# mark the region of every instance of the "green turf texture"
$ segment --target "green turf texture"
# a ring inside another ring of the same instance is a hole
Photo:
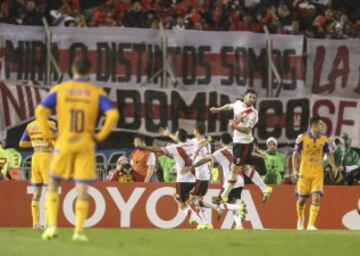
[[[230,230],[187,230],[131,229],[89,229],[85,231],[91,241],[87,243],[76,243],[71,241],[72,229],[60,229],[59,237],[50,241],[44,241],[39,238],[42,231],[22,228],[0,228],[0,255],[53,256],[103,256],[122,255],[126,256],[135,255],[145,256],[149,255],[160,256],[193,256],[212,255],[216,256],[233,255],[247,256],[252,255],[284,255],[289,256],[300,255],[304,256],[315,255],[327,256],[340,255],[360,255],[360,231],[313,231],[312,232],[291,230],[244,230],[240,231]]]

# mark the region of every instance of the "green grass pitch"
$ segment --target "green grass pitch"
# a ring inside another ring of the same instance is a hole
[[[152,256],[193,256],[211,255],[215,256],[236,255],[246,256],[251,255],[283,255],[290,256],[299,255],[303,256],[316,255],[327,256],[342,255],[360,255],[360,231],[314,231],[310,232],[291,230],[245,230],[241,231],[229,230],[189,230],[127,229],[100,229],[96,228],[85,230],[90,239],[89,243],[75,243],[71,241],[72,229],[60,229],[59,237],[50,241],[44,241],[40,240],[41,231],[23,228],[0,228],[0,255],[49,256],[103,256],[122,255],[127,256],[131,255]]]

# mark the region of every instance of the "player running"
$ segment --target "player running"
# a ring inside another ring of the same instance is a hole
[[[336,178],[338,172],[333,155],[330,151],[327,136],[321,134],[322,122],[319,117],[312,117],[310,120],[310,129],[306,132],[299,135],[297,139],[292,157],[292,162],[295,178],[298,178],[296,189],[296,195],[298,198],[296,205],[297,215],[297,230],[304,230],[305,204],[308,197],[311,196],[311,204],[309,214],[309,218],[307,230],[317,230],[315,223],[319,210],[320,198],[323,194],[324,173],[323,172],[323,158],[324,152],[327,156]]]
[[[90,61],[86,59],[78,59],[73,63],[72,70],[74,75],[73,79],[54,86],[49,93],[42,101],[36,110],[36,118],[46,139],[51,139],[54,137],[49,128],[48,118],[50,114],[51,109],[56,109],[56,113],[58,120],[58,135],[55,143],[53,156],[50,167],[50,176],[47,194],[46,202],[48,214],[48,227],[41,236],[45,240],[57,237],[57,219],[59,204],[59,195],[57,191],[60,181],[74,179],[78,195],[75,205],[75,213],[76,217],[75,230],[72,241],[88,241],[87,236],[83,233],[84,223],[88,213],[89,204],[88,199],[88,184],[96,181],[95,158],[95,146],[96,142],[104,141],[109,134],[117,122],[119,115],[114,103],[107,97],[103,89],[89,82],[89,75],[91,67]],[[95,129],[99,113],[105,114],[105,123],[99,132],[95,134]]]
[[[256,90],[249,89],[245,92],[243,101],[239,100],[236,101],[232,104],[227,104],[221,107],[214,107],[210,108],[211,113],[216,113],[233,110],[234,114],[233,120],[229,121],[229,126],[234,129],[233,138],[233,154],[234,158],[231,173],[225,185],[224,190],[221,196],[223,201],[227,201],[229,194],[237,180],[238,174],[241,172],[251,179],[253,183],[257,185],[261,190],[263,194],[263,202],[265,202],[269,197],[272,191],[271,187],[266,185],[262,180],[258,172],[257,172],[250,167],[252,163],[253,144],[254,138],[252,134],[252,131],[258,121],[258,112],[253,106],[255,103],[257,96]]]
[[[44,133],[41,131],[39,123],[35,120],[27,125],[25,130],[20,140],[19,145],[20,148],[33,148],[34,152],[32,156],[31,165],[31,183],[34,188],[33,198],[31,202],[31,211],[32,215],[33,229],[37,229],[41,228],[39,219],[40,213],[40,202],[39,202],[41,195],[43,186],[47,186],[48,182],[49,168],[52,155],[53,147],[53,140],[45,138]],[[55,136],[56,133],[56,126],[55,122],[49,120],[48,125]],[[46,206],[45,209],[45,225],[47,225],[47,221]]]

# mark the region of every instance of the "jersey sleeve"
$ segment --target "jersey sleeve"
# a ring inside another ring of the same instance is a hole
[[[111,109],[115,108],[115,103],[108,98],[103,90],[102,89],[98,99],[99,110],[102,112],[105,112]]]
[[[31,140],[28,133],[27,128],[26,128],[21,138],[21,141],[30,141]]]
[[[161,148],[164,153],[168,155],[173,156],[176,154],[176,146],[174,143],[173,145],[169,145],[165,147],[163,147]]]
[[[55,86],[42,100],[40,104],[45,107],[50,109],[54,109],[56,105],[57,99],[57,86]]]
[[[149,166],[155,166],[156,164],[156,157],[155,153],[151,152],[150,152],[148,156],[147,162],[146,165]]]

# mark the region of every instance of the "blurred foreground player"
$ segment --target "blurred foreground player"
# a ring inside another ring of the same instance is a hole
[[[88,196],[88,184],[92,182],[96,181],[95,160],[95,146],[96,142],[104,141],[109,134],[119,118],[119,114],[114,104],[106,95],[103,89],[93,84],[88,82],[91,65],[88,59],[79,59],[74,62],[72,69],[74,78],[53,87],[49,93],[42,101],[36,110],[36,117],[46,138],[52,138],[52,133],[50,133],[47,120],[51,110],[55,108],[58,121],[58,135],[55,142],[54,152],[50,167],[50,176],[46,201],[48,212],[48,227],[42,235],[43,240],[51,239],[57,236],[57,218],[59,203],[59,196],[57,190],[61,180],[74,179],[78,194],[75,206],[76,221],[74,234],[72,238],[75,241],[87,241],[88,239],[83,233],[84,222],[87,216],[89,207]],[[99,111],[106,116],[105,123],[99,132],[95,134],[95,127],[97,122]]]

